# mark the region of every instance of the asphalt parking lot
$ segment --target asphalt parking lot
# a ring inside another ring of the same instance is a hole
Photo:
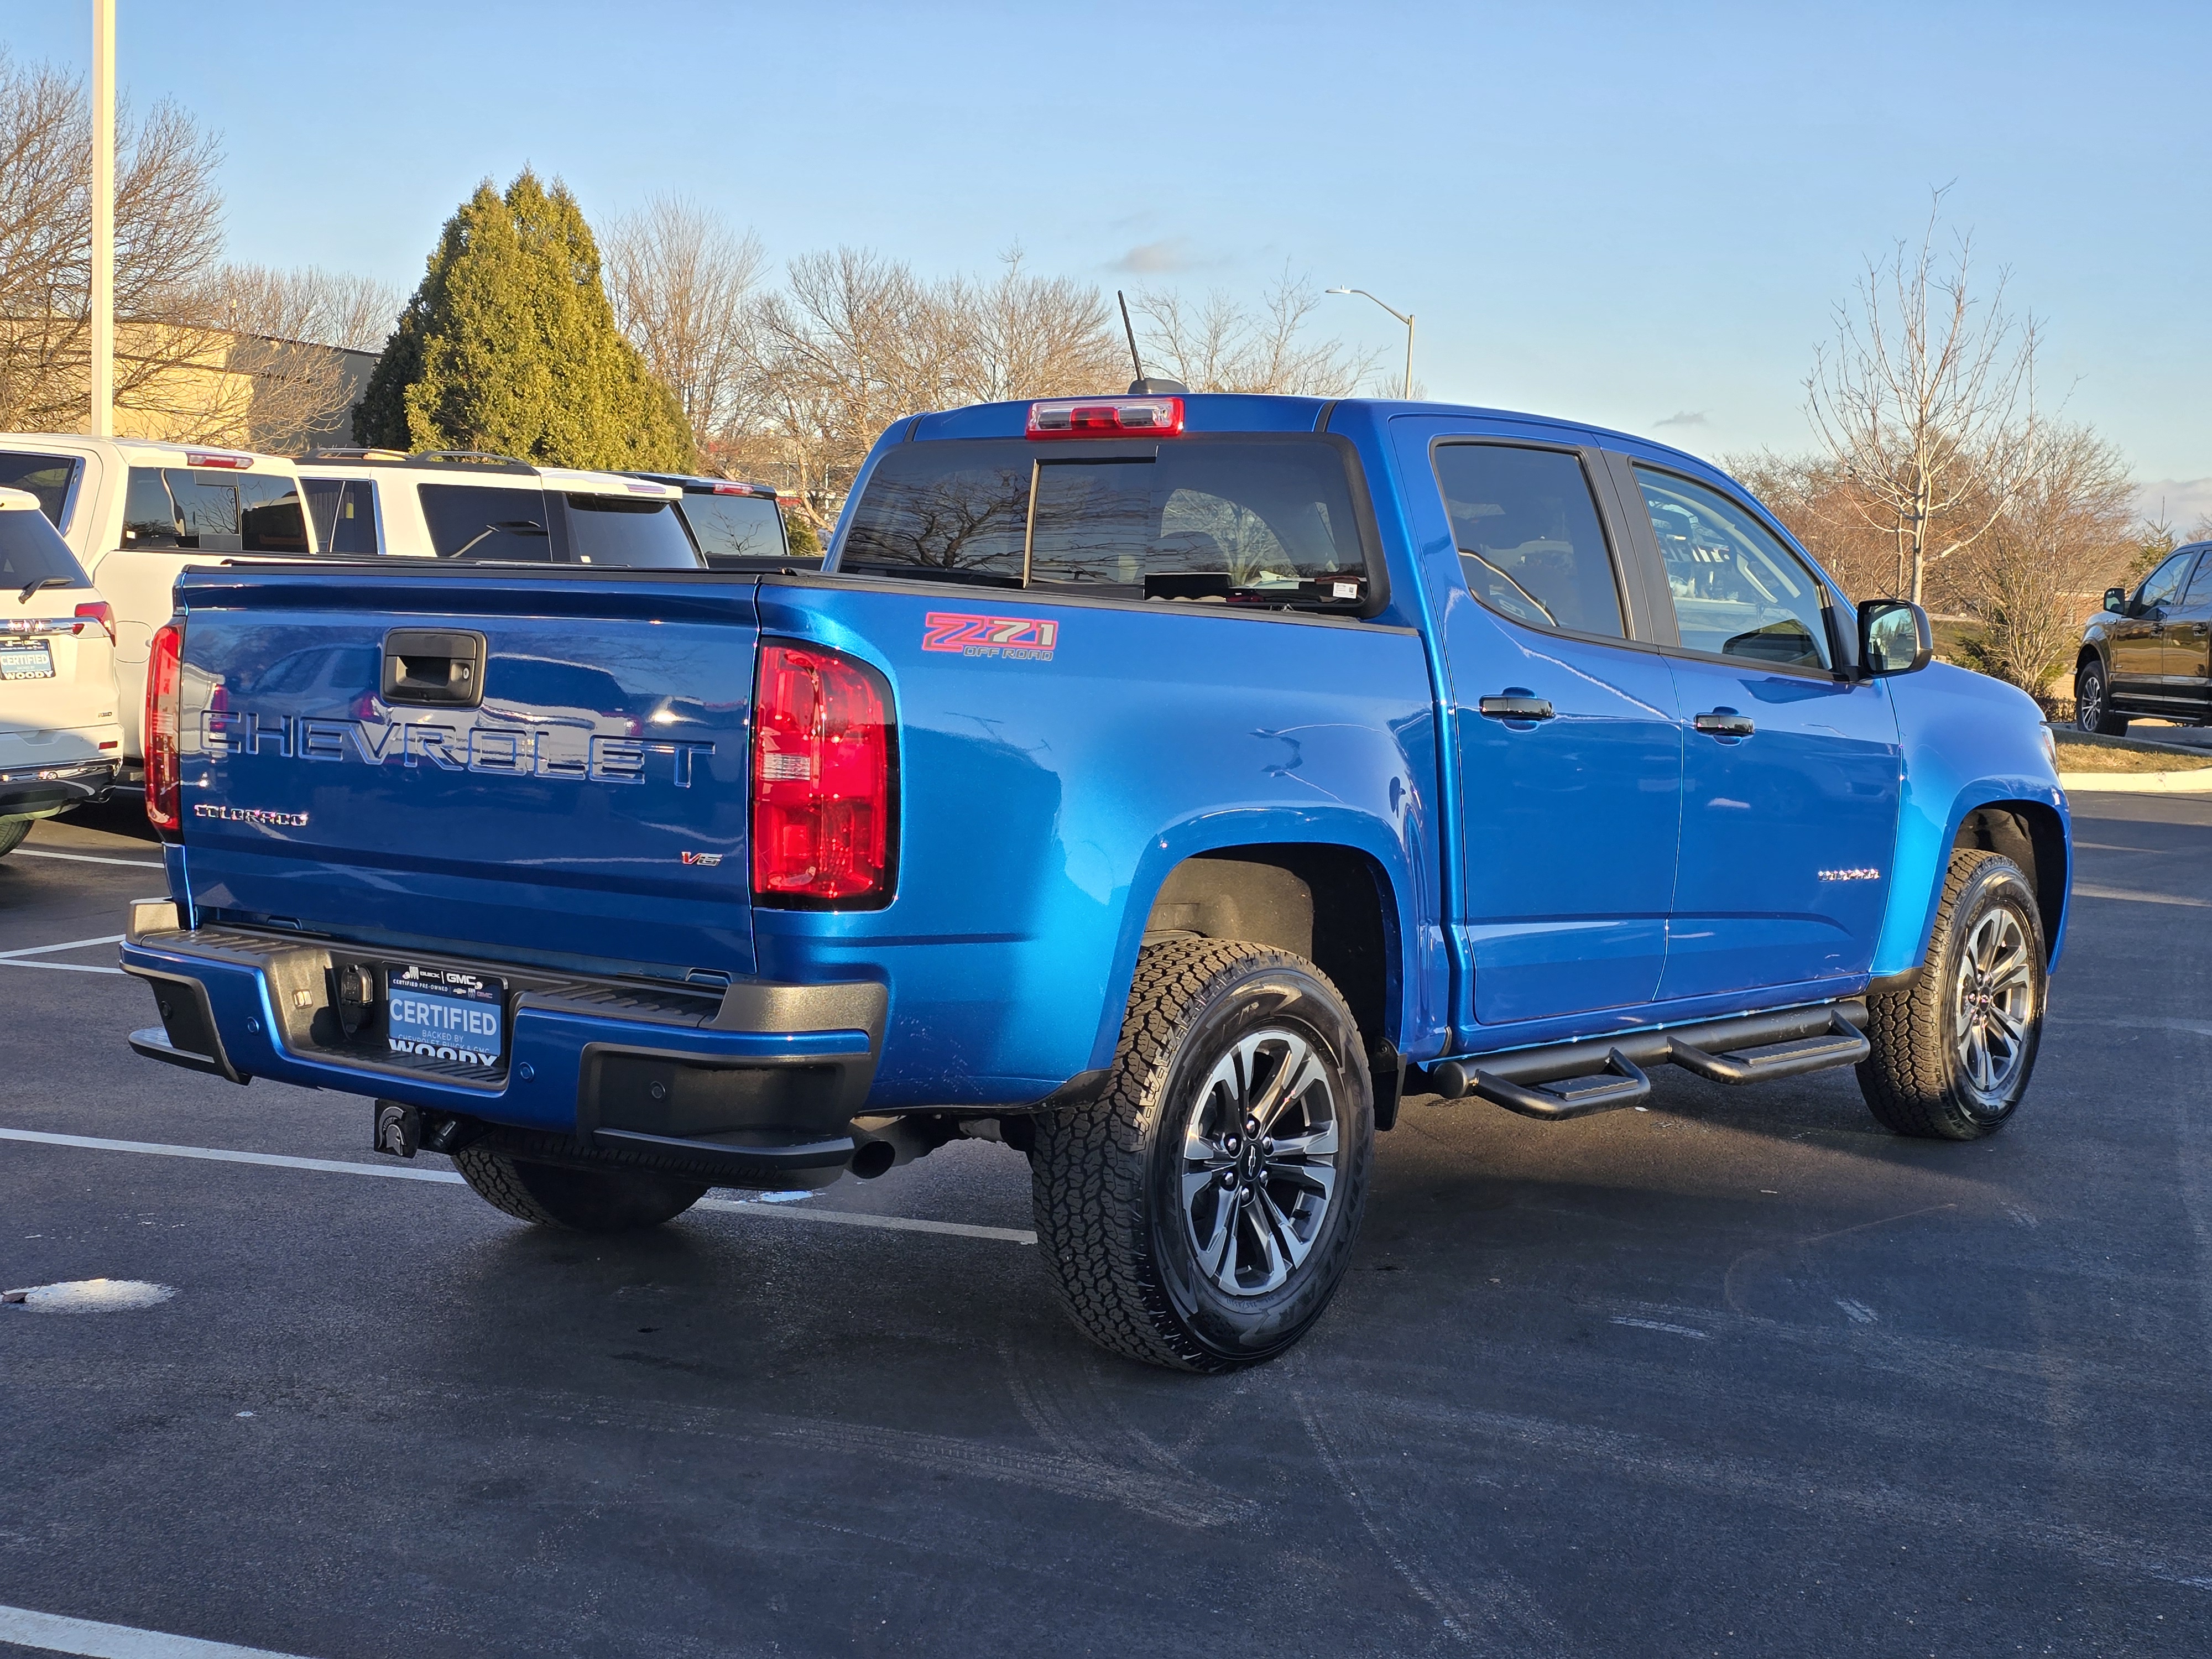
[[[982,1142],[799,1202],[702,1207],[656,1234],[612,1242],[533,1231],[481,1204],[430,1154],[407,1166],[371,1154],[367,1102],[261,1082],[246,1090],[137,1060],[122,1038],[153,1017],[147,992],[111,968],[119,927],[121,902],[161,887],[128,809],[45,825],[0,867],[0,1283],[134,1279],[174,1289],[158,1306],[70,1317],[0,1307],[0,1605],[316,1658],[800,1654],[2199,1655],[2212,1650],[2212,801],[2079,797],[2077,907],[2033,1092],[2010,1128],[1971,1146],[1901,1141],[1876,1128],[1844,1073],[1736,1092],[1662,1071],[1653,1109],[1554,1126],[1419,1101],[1384,1138],[1359,1258],[1332,1313],[1285,1361],[1225,1379],[1149,1372],[1094,1352],[1054,1312],[1030,1244],[1024,1160]]]

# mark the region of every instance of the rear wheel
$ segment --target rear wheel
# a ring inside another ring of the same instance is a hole
[[[695,1204],[708,1190],[706,1184],[651,1172],[583,1169],[527,1161],[498,1152],[466,1146],[451,1154],[457,1170],[477,1194],[500,1211],[523,1221],[588,1232],[615,1232],[644,1229],[664,1224]]]
[[[27,817],[0,819],[0,857],[11,852],[23,842],[33,820]]]
[[[1142,952],[1108,1090],[1094,1106],[1038,1115],[1032,1158],[1036,1220],[1042,1256],[1066,1312],[1093,1341],[1135,1360],[1194,1371],[1220,1371],[1270,1358],[1291,1346],[1323,1312],[1347,1267],[1363,1206],[1373,1134],[1371,1085],[1357,1027],[1332,983],[1302,957],[1250,943],[1189,939]]]
[[[2081,666],[2075,681],[2076,727],[2084,732],[2118,737],[2126,733],[2129,722],[2127,716],[2114,714],[2110,708],[2110,692],[2106,672],[2100,662],[2093,661]]]
[[[1863,1096],[1877,1121],[1901,1135],[1964,1140],[1986,1136],[2007,1121],[2026,1092],[2036,1058],[2045,1004],[2045,948],[2034,894],[2021,868],[1995,852],[1954,851],[1923,970],[1910,989],[1869,997],[1870,1056],[1856,1068]]]

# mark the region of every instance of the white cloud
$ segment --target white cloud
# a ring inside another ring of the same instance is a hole
[[[2160,480],[2138,484],[2135,496],[2136,510],[2145,520],[2171,524],[2179,534],[2189,534],[2203,521],[2212,518],[2212,477],[2187,480]]]
[[[1121,258],[1111,263],[1109,269],[1130,274],[1152,276],[1164,275],[1190,270],[1196,264],[1186,238],[1173,237],[1132,246]]]
[[[1703,411],[1682,410],[1654,422],[1654,429],[1673,427],[1692,428],[1710,425],[1707,415]]]

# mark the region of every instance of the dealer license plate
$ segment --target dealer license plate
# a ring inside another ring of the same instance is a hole
[[[26,643],[0,644],[0,680],[9,681],[52,678],[55,672],[50,647],[45,641]]]
[[[391,1059],[403,1064],[497,1071],[503,1065],[504,981],[460,970],[395,963],[387,968],[386,1034]]]

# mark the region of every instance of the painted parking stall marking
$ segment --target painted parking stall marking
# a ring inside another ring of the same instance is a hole
[[[464,1185],[463,1176],[451,1170],[408,1167],[393,1159],[389,1165],[160,1143],[149,1143],[0,1127],[0,1141],[249,1164],[313,1172]],[[866,1212],[816,1208],[770,1198],[732,1200],[702,1199],[692,1208],[752,1217],[775,1217],[807,1222],[1034,1245],[1037,1240],[1033,1231]]]

